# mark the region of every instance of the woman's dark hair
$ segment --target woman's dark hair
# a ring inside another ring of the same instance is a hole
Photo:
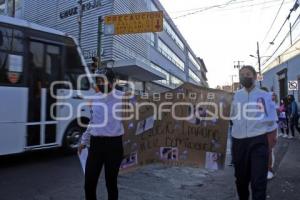
[[[288,95],[288,99],[292,99],[290,100],[293,101],[295,100],[294,95]]]
[[[110,68],[104,67],[106,68],[101,68],[96,70],[95,73],[96,74],[102,75],[106,76],[107,80],[111,83],[113,83],[115,81],[116,77],[114,71]]]
[[[280,105],[282,105],[283,104],[286,108],[288,104],[287,98],[285,97],[286,98],[282,98],[280,102]],[[283,102],[282,104],[281,102],[282,100]]]
[[[250,65],[247,65],[243,66],[240,70],[240,71],[244,69],[247,69],[251,71],[256,78],[257,74],[257,73],[254,67]]]

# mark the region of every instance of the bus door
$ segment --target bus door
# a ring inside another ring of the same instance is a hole
[[[29,91],[28,100],[28,117],[26,146],[29,148],[44,146],[50,146],[57,145],[57,137],[56,132],[57,122],[55,119],[56,111],[51,112],[51,105],[55,103],[56,99],[52,94],[56,95],[56,90],[54,87],[53,93],[50,92],[51,84],[55,81],[61,80],[62,74],[62,49],[60,45],[52,44],[30,39],[29,45],[28,74],[29,75],[28,80]]]

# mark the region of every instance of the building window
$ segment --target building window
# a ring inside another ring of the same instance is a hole
[[[155,34],[154,33],[150,33],[150,43],[154,48],[155,44]]]
[[[158,41],[158,49],[162,54],[163,55],[173,63],[179,68],[182,70],[184,70],[184,62],[169,48],[160,38]]]
[[[158,9],[156,5],[154,4],[152,0],[144,0],[145,4],[147,5],[147,9],[151,11],[158,11]]]
[[[150,66],[154,69],[162,73],[166,76],[166,79],[162,80],[158,80],[154,82],[160,83],[165,85],[169,85],[170,83],[170,74],[166,71],[162,69],[162,68],[155,64],[151,62]]]
[[[194,57],[189,51],[188,54],[190,60],[195,67],[199,70],[201,70],[201,67],[200,66]]]
[[[176,87],[180,86],[183,82],[179,79],[176,77],[171,75],[170,79],[170,83],[172,87]]]
[[[2,15],[13,16],[13,2],[15,2],[15,12],[14,16],[16,17],[21,17],[22,15],[22,0],[0,0],[0,15]]]
[[[18,17],[22,17],[22,5],[23,1],[22,3],[23,0],[15,0],[15,16]]]
[[[173,29],[168,22],[164,19],[164,26],[163,24],[165,32],[170,36],[181,50],[184,50],[184,45],[183,43],[177,35]]]
[[[189,70],[189,77],[193,79],[195,82],[200,83],[201,81],[199,77],[190,69]]]
[[[166,76],[166,79],[162,80],[160,80],[154,81],[154,82],[162,84],[170,87],[175,88],[179,86],[184,82],[182,81],[176,77],[172,75],[168,72],[163,69],[159,66],[151,62],[151,67],[156,70],[161,72],[162,73]]]
[[[158,9],[156,5],[154,4],[152,0],[148,1],[150,0],[145,0],[148,2],[150,10],[153,11],[158,11]]]
[[[5,0],[0,0],[0,15],[6,15],[6,4]]]

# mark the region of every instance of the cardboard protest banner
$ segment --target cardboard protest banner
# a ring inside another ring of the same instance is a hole
[[[124,121],[125,134],[123,140],[125,153],[125,157],[120,168],[124,171],[148,164],[155,163],[164,163],[174,165],[185,165],[209,168],[210,169],[222,169],[224,165],[228,131],[228,119],[230,111],[230,104],[232,100],[232,94],[219,90],[205,88],[187,83],[168,92],[158,94],[145,94],[134,97],[134,111],[129,109],[125,114],[126,116],[134,115],[134,119]]]

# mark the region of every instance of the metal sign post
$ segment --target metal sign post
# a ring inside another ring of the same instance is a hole
[[[101,52],[102,44],[101,45],[102,40],[101,42],[103,32],[102,31],[102,23],[103,21],[101,16],[99,16],[98,19],[98,43],[97,48],[98,64],[98,68],[102,67],[101,66]]]

